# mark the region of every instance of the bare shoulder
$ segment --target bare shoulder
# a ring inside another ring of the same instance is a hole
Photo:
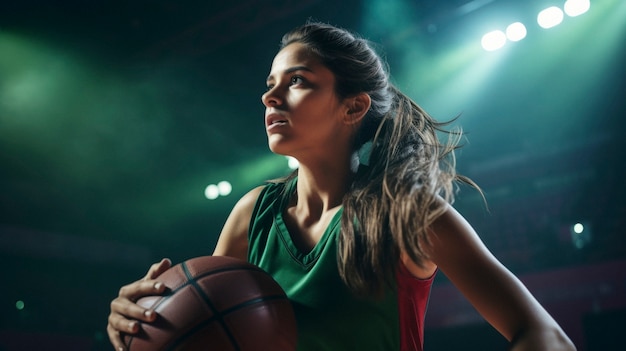
[[[439,266],[443,272],[451,278],[464,281],[477,276],[485,276],[486,272],[508,275],[508,272],[487,248],[471,225],[454,207],[446,203],[445,210],[433,223],[431,227],[431,253],[433,262]]]
[[[252,215],[258,198],[264,186],[259,186],[246,193],[234,206],[223,227],[215,249],[213,255],[218,256],[227,256],[236,257],[242,259],[247,259],[247,249],[248,245],[247,236]]]

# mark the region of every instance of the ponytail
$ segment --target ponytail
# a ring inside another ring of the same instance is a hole
[[[458,178],[454,168],[454,150],[459,142],[460,132],[447,132],[452,137],[445,144],[439,141],[437,132],[446,132],[444,128],[448,123],[437,122],[413,101],[394,87],[389,87],[395,98],[392,107],[380,121],[371,140],[371,149],[367,165],[361,165],[350,190],[344,199],[341,235],[339,239],[339,273],[350,288],[356,291],[371,295],[381,295],[386,285],[392,285],[401,251],[407,253],[412,260],[419,265],[429,258],[430,239],[428,230],[436,218],[446,210],[444,201],[453,202],[453,181]]]

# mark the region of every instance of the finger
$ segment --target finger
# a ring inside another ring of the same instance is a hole
[[[127,324],[135,320],[149,322],[155,321],[157,313],[151,309],[143,307],[124,297],[119,297],[111,302],[111,310],[110,321],[118,330],[125,331],[132,331],[133,327],[124,326],[118,327],[118,320]]]
[[[162,294],[165,290],[165,284],[161,282],[154,280],[140,280],[124,286],[119,290],[118,297],[126,299],[132,301],[137,301],[139,298],[150,295],[158,295]]]
[[[112,344],[118,350],[124,349],[124,344],[122,338],[122,333],[131,335],[137,333],[140,328],[140,321],[152,322],[157,318],[157,313],[152,310],[144,308],[123,297],[119,297],[111,302],[111,312],[108,319],[107,333]]]
[[[146,280],[151,280],[156,278],[172,266],[171,260],[167,258],[163,258],[160,262],[152,264],[149,270],[146,275],[143,279]]]
[[[120,351],[125,351],[126,349],[125,343],[123,342],[122,338],[121,333],[117,330],[110,324],[108,324],[107,327],[107,332],[109,339],[115,350]]]
[[[109,325],[115,330],[121,333],[134,334],[138,332],[140,323],[138,320],[128,319],[124,316],[116,313],[111,313],[108,319]],[[154,312],[151,313],[154,314]]]

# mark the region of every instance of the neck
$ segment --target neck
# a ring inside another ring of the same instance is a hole
[[[341,205],[344,196],[350,185],[353,175],[348,166],[348,162],[344,160],[340,162],[319,164],[314,167],[306,163],[301,163],[298,172],[297,194],[294,204],[299,211],[315,216],[320,215]]]

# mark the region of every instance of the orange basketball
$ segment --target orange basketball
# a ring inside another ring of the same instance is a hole
[[[159,314],[155,323],[143,323],[138,334],[125,336],[124,340],[129,351],[154,351],[169,350],[188,351],[211,350],[228,351],[295,350],[297,342],[297,328],[292,306],[285,293],[274,279],[263,270],[247,262],[230,257],[205,256],[190,259],[172,267],[157,278],[167,286],[167,292],[162,296],[150,296],[139,299],[137,303],[144,307],[153,309]]]

